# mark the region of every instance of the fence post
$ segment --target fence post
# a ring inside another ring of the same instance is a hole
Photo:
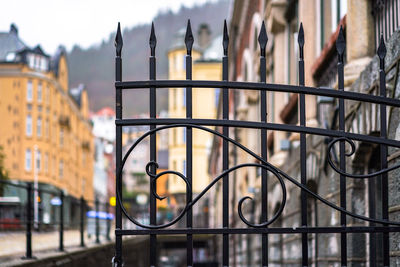
[[[107,221],[107,227],[106,238],[109,242],[111,240],[110,236],[111,220],[108,215],[109,215],[110,211],[110,205],[107,201],[106,203],[106,207],[107,217],[106,223]]]
[[[25,257],[22,258],[26,259],[30,259],[33,258],[32,255],[32,231],[31,233],[32,221],[32,183],[28,181],[27,186],[27,197],[26,214],[27,212],[26,219],[26,253]]]
[[[85,201],[83,197],[84,196],[81,196],[80,203],[80,246],[83,247],[85,246],[84,241],[84,217]]]
[[[96,241],[95,241],[97,244],[100,243],[99,236],[100,233],[99,232],[100,228],[99,230],[99,202],[97,197],[96,196],[95,203],[95,207],[96,211],[95,222],[96,237]]]
[[[60,210],[60,218],[59,227],[59,250],[62,251],[64,250],[63,238],[64,230],[64,194],[63,190],[61,190],[60,197],[61,201]]]

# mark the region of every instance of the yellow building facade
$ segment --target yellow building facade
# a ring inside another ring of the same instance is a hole
[[[221,80],[222,74],[221,62],[222,54],[222,38],[218,37],[211,41],[209,45],[202,49],[195,45],[192,51],[192,80]],[[193,171],[192,175],[193,179],[192,189],[194,194],[201,192],[210,183],[210,178],[208,172],[208,158],[213,135],[193,128]],[[204,118],[215,119],[217,115],[217,106],[219,94],[219,89],[211,88],[192,88],[192,108],[193,118]],[[169,131],[169,169],[177,171],[186,174],[186,128],[174,128]],[[177,36],[177,40],[181,41],[182,45],[175,46],[171,48],[168,54],[169,68],[169,79],[178,80],[186,80],[186,49],[183,43],[183,37],[184,31],[180,31]],[[186,89],[182,88],[169,88],[168,101],[169,117],[174,118],[186,118]],[[170,176],[168,183],[168,192],[174,195],[181,194],[186,192],[186,185],[178,176]]]
[[[6,44],[0,50],[0,112],[3,116],[0,129],[0,144],[5,155],[5,166],[11,180],[33,182],[36,175],[38,183],[53,186],[76,198],[83,196],[88,199],[93,199],[93,136],[91,132],[92,128],[88,120],[89,110],[87,91],[82,87],[69,89],[68,78],[68,69],[65,49],[60,47],[53,57],[46,55],[39,46],[32,49],[28,47],[19,39],[16,27],[12,25],[9,33],[0,33],[0,42]]]

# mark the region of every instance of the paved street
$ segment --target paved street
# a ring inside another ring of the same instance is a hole
[[[25,232],[21,231],[22,232],[0,232],[0,263],[3,262],[11,257],[19,257],[25,255],[26,243],[26,239]],[[34,255],[36,252],[48,250],[57,250],[59,245],[59,234],[56,230],[55,232],[33,232],[32,237],[32,249]],[[64,247],[67,249],[73,247],[78,247],[80,244],[80,234],[78,230],[64,230]],[[89,238],[85,231],[85,243],[89,245],[95,243],[95,237],[93,235]],[[100,241],[104,242],[106,237],[100,236]]]

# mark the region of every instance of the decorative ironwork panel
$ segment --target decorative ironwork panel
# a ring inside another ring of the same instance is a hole
[[[388,146],[400,148],[400,141],[387,138],[387,119],[386,110],[388,106],[400,108],[400,100],[386,97],[384,62],[386,51],[383,35],[381,36],[378,51],[380,62],[380,95],[365,94],[344,90],[344,64],[343,59],[346,46],[342,27],[340,30],[336,44],[338,58],[337,67],[338,89],[310,87],[304,85],[304,51],[305,39],[302,23],[298,33],[299,56],[298,67],[299,85],[271,84],[266,82],[266,49],[268,38],[263,21],[258,39],[260,50],[260,82],[242,82],[228,81],[228,50],[229,42],[228,29],[225,21],[223,34],[222,81],[192,80],[192,49],[194,40],[189,20],[184,41],[186,48],[186,80],[156,80],[156,47],[157,41],[153,24],[150,36],[149,81],[122,81],[122,54],[123,41],[119,23],[115,41],[116,51],[116,83],[116,195],[117,199],[116,214],[116,241],[114,266],[123,266],[122,237],[132,235],[150,235],[150,249],[149,254],[151,266],[157,266],[157,235],[186,235],[187,266],[193,266],[193,235],[213,234],[222,236],[222,266],[229,266],[229,236],[245,234],[260,235],[262,239],[261,255],[262,266],[267,266],[269,258],[268,251],[269,235],[280,234],[301,234],[302,266],[309,266],[308,243],[309,234],[319,234],[334,233],[340,234],[340,260],[342,266],[347,266],[347,234],[352,233],[383,233],[383,266],[389,266],[389,232],[400,232],[400,222],[388,220],[388,172],[400,167],[400,165],[388,166],[387,160]],[[150,137],[150,159],[144,170],[150,178],[150,212],[149,225],[132,217],[124,207],[122,201],[122,173],[127,159],[141,141]],[[307,186],[307,170],[306,135],[315,135],[327,137],[332,141],[327,145],[329,166],[340,176],[340,201],[339,205],[320,196]],[[261,221],[257,224],[245,216],[242,207],[253,199],[248,195],[239,200],[236,208],[240,219],[249,228],[231,228],[229,222],[230,213],[229,192],[229,185],[232,172],[244,167],[254,167],[261,168]],[[222,172],[216,177],[198,194],[193,197],[192,188],[193,180],[199,177],[193,177],[193,129],[206,132],[222,139]],[[368,179],[378,175],[382,183],[382,219],[348,211],[346,204],[346,179]],[[267,156],[267,130],[292,132],[300,134],[300,177],[292,177],[269,162]],[[182,173],[175,170],[157,171],[158,165],[156,155],[156,132],[174,128],[186,128],[186,172]],[[156,181],[164,175],[175,175],[186,184],[186,202],[184,207],[176,217],[164,224],[157,224],[156,215],[156,201],[166,198],[157,194]],[[380,136],[346,132],[345,127],[345,100],[364,102],[380,105]],[[267,91],[276,92],[285,92],[299,94],[299,125],[292,125],[266,122],[266,95]],[[218,181],[222,181],[222,228],[194,228],[192,208]],[[338,129],[329,129],[306,126],[306,110],[305,99],[306,95],[326,96],[338,99]],[[242,121],[229,119],[229,91],[240,89],[260,91],[260,121]],[[192,118],[192,88],[220,88],[222,92],[222,119],[210,119]],[[186,118],[157,118],[156,113],[156,88],[186,88]],[[380,148],[380,170],[367,174],[353,174],[346,171],[346,159],[354,154],[356,146],[355,141],[373,143]],[[139,89],[148,87],[150,96],[149,110],[150,118],[122,119],[122,91]],[[297,227],[268,227],[281,216],[287,201],[287,184],[291,184],[301,189],[301,225]],[[323,227],[319,226],[308,226],[307,199],[309,195],[328,207],[340,213],[340,226]],[[261,156],[229,136],[229,128],[259,129],[260,133]],[[122,130],[123,126],[150,126],[149,130],[137,139],[124,155],[122,155]],[[275,178],[281,190],[280,205],[272,216],[268,217],[267,203],[268,181]],[[229,166],[229,146],[234,146],[253,158],[252,162]],[[362,226],[347,226],[346,220],[349,216],[371,224]],[[138,229],[123,229],[122,223],[123,216],[132,222]],[[175,224],[186,216],[186,228],[170,228]],[[331,153],[337,145],[339,149],[338,158],[331,159],[337,154]],[[222,127],[222,133],[208,126]],[[346,145],[350,147],[350,151],[346,151]]]

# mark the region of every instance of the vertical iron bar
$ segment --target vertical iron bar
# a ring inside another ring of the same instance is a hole
[[[373,6],[372,7],[373,11],[372,11],[374,22],[374,33],[375,47],[377,47],[377,33],[379,32],[378,23],[378,18],[377,20],[378,13],[376,7],[376,3],[375,3],[371,5]]]
[[[344,91],[344,60],[345,42],[343,30],[342,25],[337,39],[336,44],[338,55],[338,63],[337,67],[338,71],[338,90]],[[346,209],[346,176],[340,174],[340,206],[344,209]],[[347,266],[347,237],[346,233],[341,233],[341,266]],[[345,112],[344,99],[340,98],[339,101],[339,130],[343,132],[345,131]],[[346,167],[345,142],[340,140],[339,150],[340,158],[340,170],[345,173]],[[341,215],[340,222],[342,227],[346,227],[346,214],[341,211]]]
[[[95,221],[95,234],[96,238],[95,242],[98,244],[100,243],[100,239],[99,238],[100,233],[99,216],[99,212],[100,214],[99,207],[99,201],[97,197],[96,196],[95,203],[95,208],[96,212]]]
[[[229,175],[225,175],[223,179],[223,228],[229,228]],[[222,59],[222,77],[223,81],[228,81],[228,48],[229,40],[227,27],[226,20],[224,22],[224,34],[223,41],[224,55]],[[229,266],[229,234],[223,234],[223,260],[222,264],[224,267]],[[229,88],[223,88],[223,120],[229,120]],[[229,148],[228,141],[224,139],[223,142],[223,171],[229,169]],[[229,128],[225,126],[223,128],[223,135],[227,137],[229,136]]]
[[[155,55],[156,39],[154,31],[154,23],[152,23],[151,32],[150,36],[149,43],[151,50],[151,54],[149,60],[149,80],[156,80],[156,59]],[[153,234],[150,237],[150,266],[156,266],[157,262],[157,236]],[[156,204],[156,199],[154,195],[150,194],[150,225],[157,225],[156,217],[157,209]],[[150,91],[150,118],[156,118],[156,88],[151,86]],[[156,134],[154,133],[150,135],[150,161],[156,162]],[[156,169],[154,163],[151,167],[151,171],[154,175],[156,173]],[[156,125],[151,125],[149,130],[155,129]],[[154,190],[156,193],[156,184],[154,184]],[[150,193],[151,191],[152,181],[150,184]]]
[[[384,41],[381,36],[381,41],[378,50],[378,55],[380,59],[380,68],[379,72],[380,84],[380,97],[386,97],[386,88],[385,61],[386,49]],[[381,175],[382,191],[382,217],[385,221],[389,219],[388,212],[388,176],[387,172]],[[380,104],[380,137],[386,139],[387,137],[387,112],[385,104]],[[383,263],[384,267],[389,266],[389,233],[384,231],[383,236]],[[381,169],[386,169],[388,165],[387,162],[387,155],[388,153],[386,145],[380,144],[380,159]],[[384,226],[388,226],[386,223]]]
[[[368,191],[369,211],[369,217],[372,218],[376,218],[376,214],[375,193],[375,185],[376,187],[375,181],[376,177],[368,179]],[[369,234],[369,257],[370,267],[376,267],[376,233],[372,232],[370,233]],[[375,223],[371,222],[368,224],[371,226],[375,226]]]
[[[60,206],[60,211],[59,234],[59,250],[62,251],[64,250],[63,238],[64,236],[64,193],[62,189],[60,192],[61,205]]]
[[[106,233],[106,238],[109,242],[111,240],[110,236],[111,222],[111,218],[109,218],[110,209],[110,205],[107,201],[106,203],[106,211],[107,215],[106,222],[107,226]]]
[[[399,24],[398,13],[398,4],[399,0],[396,0],[395,4],[396,2],[396,31]]]
[[[266,83],[266,47],[268,40],[264,22],[263,20],[260,32],[258,37],[258,41],[260,46],[260,83]],[[268,174],[266,170],[262,169],[261,175],[262,183],[261,187],[262,199],[261,203],[262,207],[262,219],[261,217],[262,222],[266,222],[268,218],[268,205],[267,207],[268,199]],[[266,90],[260,90],[260,114],[261,122],[267,123],[267,103]],[[268,266],[268,234],[262,234],[262,266],[264,267]],[[261,157],[267,162],[267,132],[265,129],[261,129]]]
[[[319,237],[318,233],[316,233],[314,234],[315,240],[314,238],[315,256],[315,260],[314,267],[318,267],[319,248],[318,235]],[[318,227],[318,209],[317,200],[315,199],[313,199],[314,209],[314,226],[317,227]]]
[[[27,186],[27,202],[26,211],[27,215],[26,222],[26,254],[25,258],[27,259],[31,259],[32,257],[32,231],[31,233],[32,225],[32,211],[33,207],[32,198],[32,183],[28,181]]]
[[[189,204],[192,200],[192,154],[193,156],[192,149],[192,128],[187,126],[186,131],[186,177],[190,185],[190,188],[187,184],[186,189],[186,203]],[[186,80],[192,80],[192,60],[191,51],[194,40],[191,28],[190,19],[187,25],[187,29],[185,39],[185,43],[187,48],[186,63]],[[187,242],[186,246],[187,252],[187,266],[193,266],[193,238],[192,234],[187,234]],[[183,101],[186,101],[186,118],[192,118],[192,87],[186,87],[186,99]],[[187,220],[187,228],[192,228],[193,214],[192,207],[187,212],[186,218]]]
[[[298,37],[299,50],[300,54],[299,59],[299,86],[305,86],[304,75],[304,37],[304,32],[303,27],[301,22]],[[306,162],[306,133],[300,133],[300,152],[301,174],[301,183],[305,186],[307,185]],[[301,190],[301,219],[302,227],[307,227],[307,193],[303,190]],[[308,266],[308,237],[307,233],[302,233],[302,266]],[[300,122],[300,126],[305,127],[306,125],[305,95],[300,93],[299,98]]]
[[[84,241],[84,217],[85,201],[83,197],[84,196],[81,196],[80,201],[80,246],[83,247],[85,246]]]
[[[122,202],[122,177],[119,177],[119,170],[121,166],[122,156],[122,126],[116,125],[116,186],[116,194],[120,196]],[[116,50],[115,67],[115,81],[122,81],[122,61],[121,54],[123,45],[123,41],[120,26],[119,22],[116,36],[115,41]],[[113,260],[116,267],[122,267],[122,236],[116,234],[115,252],[115,256]],[[122,119],[122,90],[116,87],[116,119]],[[122,215],[120,203],[118,202],[116,206],[116,230],[122,230]]]

